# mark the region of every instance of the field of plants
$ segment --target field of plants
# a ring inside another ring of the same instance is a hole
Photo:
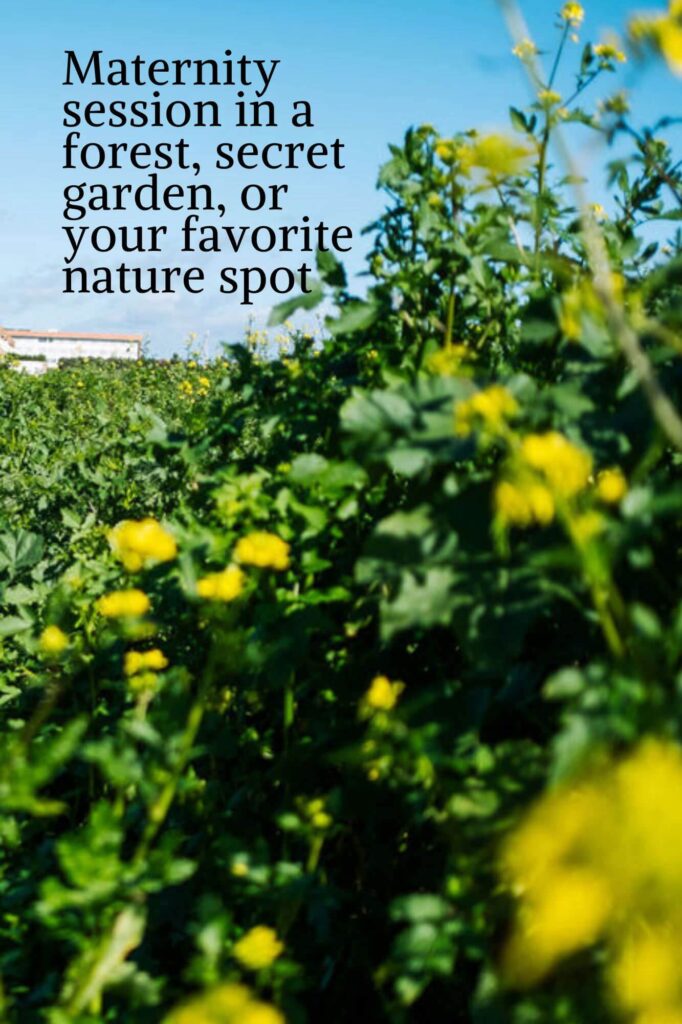
[[[354,298],[341,265],[321,254],[316,291],[273,312],[273,326],[324,298],[335,313],[310,334],[287,325],[256,331],[212,361],[76,362],[34,378],[0,366],[0,1022],[12,1024],[269,1024],[471,1022],[475,1024],[682,1024],[682,603],[678,586],[682,564],[682,362],[682,174],[666,138],[670,119],[646,129],[633,123],[613,72],[643,55],[682,74],[682,7],[674,0],[669,10],[633,20],[627,43],[579,41],[583,8],[567,2],[557,17],[555,52],[540,55],[510,5],[514,55],[527,72],[532,101],[511,109],[509,131],[442,136],[429,124],[412,128],[379,172],[385,209],[370,229],[369,287]],[[602,143],[609,211],[587,197],[571,155],[588,138]]]

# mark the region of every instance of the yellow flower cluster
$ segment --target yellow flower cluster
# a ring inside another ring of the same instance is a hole
[[[199,597],[209,600],[223,602],[231,602],[241,595],[244,589],[245,575],[239,567],[231,565],[221,571],[208,574],[197,581],[197,593]]]
[[[234,553],[235,560],[242,564],[251,565],[261,568],[271,568],[277,570],[286,570],[290,563],[290,545],[275,534],[261,531],[255,531],[240,539],[235,546]]]
[[[260,925],[253,928],[234,944],[232,951],[234,956],[242,966],[249,970],[256,971],[269,967],[283,952],[284,946],[273,929],[267,926]]]
[[[253,997],[252,992],[246,986],[233,983],[227,983],[216,987],[186,1003],[172,1012],[164,1019],[163,1024],[285,1024],[285,1018],[275,1007]]]
[[[536,44],[531,40],[527,38],[523,38],[514,46],[512,51],[513,55],[522,60],[527,60],[537,55],[538,51]]]
[[[137,572],[149,563],[172,561],[177,556],[177,546],[173,536],[153,518],[146,518],[140,521],[124,520],[117,524],[109,533],[109,541],[114,552],[128,571]]]
[[[544,479],[556,495],[565,498],[572,498],[587,486],[592,469],[592,459],[589,453],[575,445],[559,432],[552,431],[542,434],[531,434],[523,438],[520,449],[521,460]]]
[[[608,504],[616,504],[620,502],[627,492],[627,482],[621,470],[617,467],[611,467],[600,472],[597,478],[596,488],[598,496],[602,501]]]
[[[613,44],[606,43],[597,44],[592,47],[593,53],[604,63],[611,63],[615,62],[622,63],[626,62],[626,57],[624,53]]]
[[[167,667],[169,663],[162,651],[158,649],[151,650],[142,652],[138,651],[130,651],[126,653],[124,660],[124,672],[127,677],[134,676],[141,672],[152,671],[160,671]]]
[[[49,656],[57,656],[63,652],[68,646],[69,640],[66,634],[56,625],[49,625],[42,631],[39,642],[42,652]]]
[[[456,165],[459,172],[468,176],[474,169],[482,172],[485,179],[490,183],[497,182],[507,177],[523,173],[527,169],[534,154],[528,145],[506,135],[492,133],[463,141],[452,139],[440,139],[435,147],[435,154],[447,165],[452,166]]]
[[[564,503],[573,499],[588,486],[592,470],[592,459],[589,453],[575,445],[559,432],[552,431],[544,434],[530,434],[522,439],[511,461],[509,476],[497,485],[494,500],[498,522],[503,526],[514,525],[524,527],[534,524],[546,525],[555,518],[557,502]]]
[[[508,983],[522,988],[541,981],[561,959],[602,940],[606,944],[606,978],[615,1008],[638,1024],[674,1024],[682,1019],[682,960],[678,954],[682,943],[682,750],[669,742],[649,738],[623,760],[610,763],[582,782],[565,785],[540,800],[504,845],[501,861],[502,876],[519,901],[516,922],[504,953],[502,969]]]
[[[547,487],[532,480],[517,481],[503,480],[498,485],[495,491],[495,507],[497,515],[504,524],[511,524],[523,527],[527,527],[533,524],[546,525],[553,520],[555,513],[555,504],[553,496]]]
[[[577,27],[581,25],[584,19],[584,9],[580,3],[576,2],[566,2],[563,6],[559,15],[562,19],[573,27]]]
[[[140,617],[150,610],[150,598],[142,591],[138,589],[113,591],[99,598],[96,604],[97,609],[101,615],[107,618],[117,618]]]
[[[369,688],[360,702],[360,715],[364,718],[370,717],[377,712],[389,712],[394,709],[402,692],[405,688],[405,684],[400,681],[391,681],[386,675],[377,675],[372,681]]]
[[[548,89],[541,89],[538,94],[537,98],[541,105],[548,108],[557,105],[561,103],[562,97],[560,93],[554,90]]]
[[[630,39],[636,44],[642,41],[653,43],[659,50],[673,73],[678,76],[682,76],[682,0],[670,0],[668,11],[651,14],[638,15],[629,22]]]
[[[478,391],[469,398],[456,403],[454,412],[455,422],[455,433],[463,437],[469,436],[477,425],[481,427],[488,433],[495,435],[503,431],[508,420],[518,414],[519,408],[515,398],[502,385],[493,385]]]
[[[466,363],[474,359],[475,355],[465,344],[448,344],[429,355],[425,363],[426,370],[434,375],[447,376],[456,376],[461,374],[466,367]]]

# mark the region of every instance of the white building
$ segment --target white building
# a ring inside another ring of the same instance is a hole
[[[69,358],[136,359],[140,357],[143,335],[137,335],[48,330],[40,331],[0,327],[0,354],[13,355],[19,359],[21,369],[33,373],[40,373],[47,369],[56,367],[60,360]]]

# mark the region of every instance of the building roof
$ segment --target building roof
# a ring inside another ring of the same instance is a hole
[[[104,333],[70,331],[15,329],[0,326],[0,337],[4,338],[9,341],[16,338],[34,339],[49,338],[66,340],[95,341],[100,341],[104,342],[115,341],[141,343],[144,335],[134,334]]]

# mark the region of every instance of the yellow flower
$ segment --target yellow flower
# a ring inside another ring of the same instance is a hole
[[[583,545],[587,544],[603,530],[605,526],[604,518],[600,513],[594,510],[590,510],[572,518],[570,521],[570,530],[572,538],[577,545]]]
[[[378,711],[388,712],[394,709],[401,694],[405,688],[405,683],[398,681],[392,682],[384,675],[378,675],[373,679],[369,688],[362,699],[360,709],[362,717],[366,717]]]
[[[649,1009],[674,1006],[682,997],[682,965],[675,936],[658,930],[639,928],[637,934],[628,937],[610,973],[610,983],[616,1001],[624,1011],[635,1012]]]
[[[584,19],[584,9],[580,3],[574,2],[566,2],[562,8],[560,14],[561,18],[573,27],[578,27]]]
[[[612,899],[607,885],[595,872],[582,868],[567,868],[550,876],[545,888],[531,896],[527,904],[519,928],[508,945],[503,959],[503,973],[508,983],[517,987],[526,987],[539,981],[561,958],[593,944],[603,931],[612,907]]]
[[[466,362],[476,357],[464,344],[449,344],[432,353],[427,359],[425,365],[426,370],[434,375],[453,376],[458,375]]]
[[[625,54],[614,45],[606,42],[601,44],[597,44],[592,47],[593,53],[603,61],[607,62],[611,62],[615,61],[621,63],[627,62]]]
[[[146,518],[140,521],[126,520],[120,522],[109,532],[109,541],[114,552],[128,571],[136,572],[149,563],[171,561],[177,556],[177,546],[173,536],[153,518]]]
[[[607,213],[603,205],[595,202],[591,204],[590,208],[592,213],[596,220],[601,221],[608,219]]]
[[[68,647],[69,641],[68,637],[57,625],[49,625],[42,631],[39,642],[41,650],[47,655],[52,656],[56,656],[60,654]]]
[[[495,491],[494,501],[497,515],[504,525],[517,525],[523,527],[536,523],[545,526],[553,520],[555,513],[555,504],[551,492],[543,485],[527,479],[514,482],[506,480],[499,483]]]
[[[150,601],[148,596],[142,591],[138,589],[130,589],[126,590],[114,591],[101,597],[96,604],[97,609],[102,616],[109,618],[138,617],[144,615],[150,608]]]
[[[273,533],[256,531],[240,539],[235,546],[234,557],[238,562],[263,568],[271,568],[277,570],[286,570],[290,563],[289,553],[290,545]]]
[[[197,595],[205,599],[225,602],[229,602],[240,596],[244,589],[245,575],[239,567],[231,565],[219,572],[212,573],[205,576],[197,581]]]
[[[514,417],[518,412],[518,405],[514,397],[503,387],[499,385],[493,385],[477,392],[469,398],[457,403],[455,407],[455,432],[461,436],[469,436],[477,422],[491,433],[499,433],[506,424],[506,420]]]
[[[260,925],[253,928],[234,944],[232,953],[241,965],[250,970],[256,971],[269,967],[283,952],[284,946],[273,929],[266,926]]]
[[[252,1009],[259,1011],[267,1005],[253,999],[252,991],[244,985],[233,983],[225,983],[214,988],[185,1003],[165,1017],[163,1024],[242,1024],[246,1021],[258,1024],[259,1016],[247,1017]],[[266,1015],[260,1017],[261,1024],[284,1024],[284,1018],[273,1008],[267,1008],[273,1010],[275,1017]]]
[[[543,89],[538,92],[538,101],[544,106],[550,107],[561,103],[562,98],[561,94],[554,90],[547,89]]]
[[[670,0],[668,12],[640,15],[631,19],[628,27],[631,40],[636,44],[642,41],[653,43],[659,50],[666,61],[672,73],[678,76],[682,76],[682,10],[679,0]]]
[[[440,209],[444,204],[444,200],[439,194],[435,192],[430,192],[427,197],[427,203],[431,208],[436,209]]]
[[[198,381],[202,388],[206,389],[210,388],[210,379],[205,376],[200,376]]]
[[[592,470],[592,459],[588,453],[574,445],[562,434],[553,431],[543,434],[528,434],[521,443],[520,456],[525,464],[542,475],[555,493],[560,497],[567,498],[573,497],[587,485]]]
[[[153,649],[145,652],[133,651],[127,652],[124,659],[124,672],[126,676],[133,676],[140,672],[148,670],[155,671],[160,671],[167,667],[169,663],[167,659],[159,649]]]
[[[538,54],[537,47],[533,41],[527,38],[524,38],[514,46],[512,51],[513,55],[522,60],[526,60]]]
[[[447,165],[451,165],[455,163],[457,159],[457,144],[454,140],[440,139],[435,146],[435,154]]]
[[[281,1013],[276,1008],[269,1004],[258,1001],[249,1003],[234,1021],[234,1024],[286,1024],[285,1019]]]
[[[509,888],[519,901],[516,922],[502,960],[507,982],[522,986],[537,983],[561,958],[602,939],[606,945],[609,984],[619,1008],[639,1024],[672,1021],[682,1012],[682,964],[678,953],[682,939],[682,751],[677,744],[649,738],[619,762],[601,760],[599,770],[578,784],[566,783],[539,800],[504,844],[500,869]]]
[[[527,169],[533,156],[533,151],[525,144],[511,137],[495,133],[479,137],[459,148],[457,155],[459,162],[466,171],[472,168],[480,169],[490,181],[495,182],[509,176],[521,174]]]
[[[600,472],[597,478],[597,493],[599,497],[603,502],[611,504],[616,504],[620,502],[627,492],[627,482],[621,470],[617,467],[613,467]]]

